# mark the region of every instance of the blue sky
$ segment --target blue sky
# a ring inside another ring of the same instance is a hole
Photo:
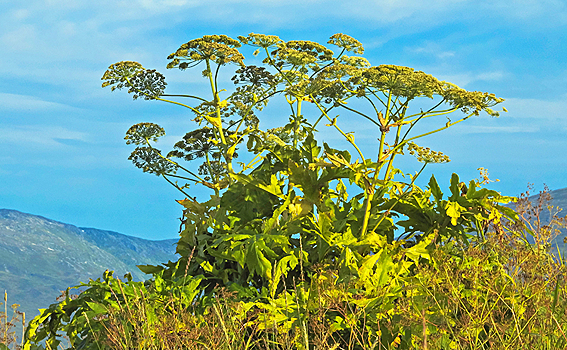
[[[428,171],[436,174],[443,189],[447,188],[449,175],[456,171],[464,181],[478,177],[477,167],[486,167],[492,177],[501,181],[490,186],[506,195],[518,195],[532,182],[538,191],[546,184],[552,189],[567,188],[567,4],[561,0],[421,1],[417,0],[359,1],[354,5],[332,1],[278,1],[110,0],[88,1],[68,0],[20,1],[0,1],[0,208],[14,209],[81,226],[101,228],[150,239],[177,238],[181,206],[173,200],[181,199],[176,190],[155,176],[142,173],[126,159],[132,149],[123,142],[124,132],[134,123],[149,121],[162,125],[169,135],[159,144],[166,150],[192,126],[191,117],[185,110],[157,102],[135,101],[124,91],[111,93],[109,89],[102,89],[100,78],[110,64],[125,60],[138,61],[146,67],[160,70],[168,79],[168,92],[197,93],[204,88],[197,73],[166,71],[167,55],[189,40],[208,34],[245,35],[251,32],[278,35],[284,40],[309,40],[325,43],[332,34],[345,33],[361,41],[366,50],[365,56],[373,65],[392,64],[412,67],[470,90],[488,91],[506,99],[503,105],[510,111],[496,118],[483,115],[419,142],[452,157],[449,164],[431,166]],[[372,137],[359,119],[353,119],[348,125],[361,143],[370,145]],[[408,171],[417,165],[407,160]]]

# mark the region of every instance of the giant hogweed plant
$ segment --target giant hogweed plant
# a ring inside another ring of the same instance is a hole
[[[166,131],[156,123],[137,123],[127,131],[125,142],[136,146],[129,159],[144,171],[162,177],[184,195],[182,225],[177,250],[181,259],[158,266],[139,266],[141,270],[154,276],[146,285],[148,297],[158,303],[166,285],[184,297],[184,307],[212,296],[221,286],[236,292],[239,299],[254,316],[253,323],[266,333],[295,331],[294,347],[310,348],[309,316],[324,308],[326,290],[340,291],[352,307],[340,314],[329,307],[322,320],[331,326],[336,344],[350,337],[357,324],[355,315],[370,309],[364,325],[366,337],[359,338],[367,349],[380,344],[400,344],[399,335],[407,331],[401,324],[395,333],[382,328],[419,264],[436,264],[430,252],[441,246],[457,256],[471,241],[482,237],[490,224],[498,223],[503,216],[516,221],[516,213],[501,205],[512,200],[482,186],[476,179],[465,184],[453,173],[447,197],[432,175],[426,189],[419,188],[414,182],[428,164],[449,162],[447,155],[417,145],[418,140],[484,113],[499,116],[492,108],[504,100],[492,94],[466,90],[411,68],[392,65],[373,66],[362,56],[364,49],[358,41],[344,34],[333,35],[328,42],[334,50],[312,41],[284,41],[276,36],[253,34],[238,39],[216,34],[189,41],[169,56],[168,69],[202,69],[202,76],[210,83],[210,92],[203,96],[166,92],[165,76],[136,62],[125,61],[112,64],[102,77],[104,87],[127,90],[135,98],[176,104],[191,111],[196,126],[166,154],[154,144]],[[118,284],[109,274],[103,280],[87,284],[99,293],[95,299],[93,291],[51,306],[33,321],[27,333],[31,345],[45,338],[56,346],[57,331],[65,331],[72,344],[95,348],[91,340],[97,325],[96,316],[119,306],[110,300]],[[347,126],[352,123],[366,123],[378,140],[371,154],[364,154]],[[290,110],[266,117],[282,119],[281,127],[265,130],[261,128],[262,110],[274,99],[283,99]],[[318,129],[333,128],[351,146],[349,151],[318,141]],[[413,173],[397,169],[395,159],[407,153],[416,157],[424,165]],[[210,198],[201,202],[190,195],[190,187],[200,185],[209,190]],[[425,119],[438,120],[436,129],[415,134],[415,125]],[[259,65],[246,65],[241,46],[252,46]],[[232,69],[234,75],[230,86],[222,86],[218,75]]]

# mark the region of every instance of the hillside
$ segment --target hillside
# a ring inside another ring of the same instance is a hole
[[[126,272],[131,272],[135,280],[143,280],[148,277],[135,266],[141,264],[157,264],[177,259],[175,252],[176,239],[152,241],[125,235],[119,233],[91,228],[82,228],[14,210],[0,209],[0,290],[8,291],[8,304],[18,303],[22,306],[18,309],[25,312],[27,320],[39,313],[36,309],[45,307],[54,302],[61,291],[82,281],[87,282],[89,278],[98,279],[106,269],[115,270],[115,276],[122,277]]]
[[[554,190],[549,192],[551,199],[550,203],[545,203],[541,213],[540,218],[542,225],[548,224],[550,220],[550,211],[544,206],[549,205],[553,207],[553,213],[556,213],[558,217],[565,217],[567,214],[567,187],[562,189]],[[567,244],[564,243],[564,239],[567,237],[567,229],[564,228],[560,230],[561,232],[553,241],[553,247],[561,249],[562,254],[567,253]],[[528,198],[533,205],[537,207],[538,203],[539,193]],[[515,205],[513,204],[509,206],[515,209]],[[558,213],[558,209],[563,209]]]

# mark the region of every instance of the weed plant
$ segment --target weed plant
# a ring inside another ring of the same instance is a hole
[[[275,36],[252,33],[237,40],[223,35],[209,35],[187,42],[169,56],[167,68],[184,70],[204,65],[202,74],[211,87],[210,96],[166,93],[165,76],[136,62],[125,61],[112,64],[102,77],[104,87],[128,90],[134,97],[185,106],[194,116],[195,127],[165,155],[154,144],[166,131],[155,123],[137,123],[127,131],[125,141],[136,146],[129,159],[141,170],[161,177],[185,195],[177,253],[182,257],[158,266],[143,265],[138,267],[153,278],[137,283],[128,275],[121,281],[108,271],[100,278],[78,286],[87,288],[73,299],[68,290],[64,299],[41,312],[27,327],[24,349],[59,348],[64,335],[74,349],[256,349],[269,350],[292,349],[557,349],[567,345],[564,328],[567,302],[563,260],[554,258],[549,244],[557,225],[564,224],[555,216],[550,225],[540,225],[541,206],[534,208],[521,199],[518,213],[504,205],[514,200],[486,187],[487,173],[481,170],[481,179],[464,183],[453,173],[446,196],[432,175],[424,191],[414,183],[427,165],[451,161],[447,155],[416,144],[417,140],[484,113],[496,118],[500,113],[492,109],[504,101],[493,94],[467,90],[411,68],[391,65],[372,66],[362,55],[362,43],[344,34],[334,34],[328,42],[338,53],[316,42],[292,40],[286,42]],[[343,114],[368,122],[378,139],[375,156],[366,157],[352,132],[344,129]],[[291,113],[281,127],[262,130],[259,114],[270,101],[279,97],[288,104]],[[355,156],[317,139],[318,129],[326,126],[339,133]],[[395,168],[395,159],[408,153],[423,165],[413,173]],[[252,47],[263,56],[262,67],[244,64],[243,45]],[[189,186],[203,186],[211,196],[202,203],[188,193]],[[225,68],[236,65],[231,87],[220,88]],[[420,134],[414,126],[427,118],[434,129]],[[454,112],[465,116],[449,118]]]
[[[12,304],[10,308],[12,312],[12,315],[9,320],[8,305],[8,296],[5,290],[3,302],[0,306],[3,306],[3,311],[0,311],[0,350],[9,349],[19,350],[23,347],[23,343],[25,326],[25,313],[18,310],[19,304]],[[18,341],[18,336],[17,332],[18,328],[22,332],[21,334],[20,341]]]
[[[403,296],[396,299],[385,313],[383,305],[356,305],[358,291],[356,284],[337,284],[338,271],[319,266],[308,272],[315,276],[316,305],[305,305],[291,295],[299,295],[297,286],[290,286],[286,308],[291,313],[302,307],[311,311],[300,324],[284,326],[267,323],[269,308],[259,309],[237,299],[236,293],[223,289],[215,291],[214,296],[184,307],[173,293],[157,309],[155,302],[144,295],[144,288],[134,289],[134,298],[125,293],[120,280],[115,279],[122,293],[111,296],[120,307],[98,316],[93,320],[102,326],[92,337],[99,349],[202,349],[225,350],[264,349],[297,349],[303,336],[310,349],[560,349],[567,347],[567,287],[564,280],[566,265],[550,243],[561,227],[565,227],[565,218],[559,217],[557,208],[549,207],[549,192],[542,191],[535,205],[528,200],[529,192],[522,194],[516,206],[523,222],[503,222],[489,227],[484,237],[479,237],[465,246],[457,244],[440,247],[431,254],[431,264],[416,265],[415,273],[403,288]],[[7,321],[6,309],[1,315],[2,349],[21,349],[12,328],[24,318],[13,305],[14,313],[11,321]],[[552,219],[549,223],[540,222],[542,210],[550,210]],[[386,344],[381,341],[380,332],[394,335],[392,341]]]
[[[539,221],[541,211],[547,209],[548,193],[544,191],[535,207],[524,194],[517,205],[525,226],[509,222],[491,226],[484,237],[472,242],[467,247],[458,245],[437,249],[431,256],[433,264],[420,264],[415,274],[404,287],[403,297],[397,298],[387,313],[373,305],[361,306],[351,302],[357,291],[356,286],[336,284],[337,271],[321,269],[312,273],[317,276],[317,304],[301,326],[286,328],[250,321],[264,319],[259,311],[247,312],[246,304],[238,301],[229,293],[221,290],[201,317],[188,310],[166,314],[154,327],[144,319],[142,323],[146,329],[138,331],[140,335],[155,334],[151,347],[145,347],[142,339],[151,339],[109,328],[105,338],[110,339],[110,335],[122,335],[120,342],[115,342],[111,348],[120,349],[228,349],[233,350],[256,349],[297,349],[297,340],[307,333],[309,349],[512,349],[562,349],[567,347],[567,287],[564,280],[567,271],[563,260],[556,255],[550,243],[559,228],[565,226],[565,220],[552,213],[552,222],[544,224]],[[376,329],[396,336],[390,343],[382,343],[376,333]],[[109,317],[115,324],[120,324],[129,315],[121,313]],[[289,312],[303,305],[290,297],[295,291],[290,294]],[[349,326],[345,327],[334,321],[338,318]],[[119,343],[129,343],[131,347],[119,347]],[[535,243],[527,242],[528,235],[534,239]],[[181,326],[190,330],[180,331]]]

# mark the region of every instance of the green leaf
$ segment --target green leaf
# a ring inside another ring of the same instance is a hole
[[[191,304],[195,298],[201,291],[199,287],[202,280],[202,278],[191,278],[190,283],[182,286],[182,291],[184,296],[186,300],[185,301],[187,305]]]
[[[47,309],[39,309],[40,314],[31,320],[25,331],[25,338],[28,339],[36,339],[38,328],[45,320],[51,316],[52,312],[51,308]],[[38,339],[41,340],[42,338]],[[28,345],[29,347],[29,344],[25,344]]]
[[[555,310],[558,302],[559,292],[561,279],[558,275],[556,285],[554,289],[552,307],[552,313],[555,313]]]
[[[431,243],[435,235],[430,234],[418,243],[411,247],[405,250],[405,255],[412,260],[417,263],[421,257],[426,258],[424,259],[430,260],[430,250],[426,248],[431,244]]]
[[[45,348],[43,346],[34,344],[29,344],[31,343],[27,342],[24,345],[23,350],[45,350]],[[10,349],[8,348],[6,347],[6,349]]]
[[[450,198],[451,201],[455,201],[460,195],[459,184],[459,178],[457,174],[453,173],[451,178],[451,182],[450,188],[452,195]]]
[[[379,258],[380,260],[383,250],[382,248],[380,251],[373,255],[364,258],[358,271],[359,272],[359,276],[361,281],[365,281],[369,279],[370,275],[372,274],[374,270],[374,266],[378,260]]]
[[[429,188],[432,194],[437,202],[441,200],[442,200],[443,194],[434,176],[435,175],[432,175],[429,182]]]
[[[247,257],[246,261],[248,265],[248,269],[256,272],[259,276],[267,278],[271,278],[272,266],[270,262],[264,255],[256,243],[257,242],[253,242],[248,249]]]
[[[339,262],[339,282],[346,281],[353,277],[356,277],[358,274],[357,258],[351,249],[346,247],[342,250]]]
[[[461,213],[465,212],[466,208],[462,207],[459,203],[448,201],[445,207],[446,212],[449,217],[451,217],[451,222],[453,226],[457,226],[457,220],[461,215]]]
[[[469,184],[466,196],[467,199],[471,199],[474,195],[476,191],[476,187],[477,185],[475,181],[473,180],[472,179],[469,183]]]
[[[160,293],[164,291],[166,286],[166,284],[163,278],[159,275],[156,275],[154,279],[154,285],[157,292]]]
[[[91,302],[87,301],[86,303],[90,308],[92,310],[96,313],[99,314],[104,314],[108,313],[108,309],[103,305],[99,303],[95,302]]]
[[[380,287],[385,285],[390,279],[389,271],[392,271],[395,266],[390,252],[386,250],[382,250],[380,255],[380,259],[378,259],[375,265],[376,269],[372,279],[376,287]]]
[[[153,274],[158,273],[164,269],[164,267],[163,266],[145,265],[136,265],[140,270],[146,274]]]
[[[234,179],[242,183],[252,185],[274,195],[279,197],[283,199],[284,197],[281,191],[280,183],[279,182],[274,174],[271,175],[271,181],[269,185],[261,182],[250,175],[238,174],[229,174]]]
[[[518,213],[514,210],[508,207],[503,206],[499,205],[495,205],[498,210],[499,210],[510,219],[515,220],[513,221],[518,221],[519,219]]]
[[[298,260],[295,255],[291,254],[280,259],[276,265],[275,272],[270,285],[270,294],[273,299],[274,297],[282,275],[286,278],[288,270],[293,269],[297,266]]]
[[[201,263],[201,267],[207,272],[212,272],[213,270],[213,266],[208,262],[210,261],[204,261]]]
[[[342,317],[338,316],[335,316],[335,318],[331,325],[330,326],[330,331],[334,332],[343,330],[349,328],[349,326]]]
[[[264,254],[270,258],[274,259],[278,257],[278,256],[271,248],[266,245],[266,240],[263,238],[261,238],[256,241],[256,245],[259,250]],[[266,235],[266,239],[270,239],[272,235],[268,235],[267,237]]]
[[[292,195],[292,191],[291,190],[283,204],[278,207],[274,212],[271,218],[266,221],[265,226],[263,232],[265,234],[269,233],[277,224],[279,220],[279,216],[287,209],[290,204]]]
[[[497,191],[491,190],[484,188],[479,189],[481,190],[476,191],[469,196],[468,192],[467,195],[467,199],[481,199],[491,197],[499,201],[504,198],[504,202],[505,203],[509,202],[505,199],[509,197],[504,197],[499,193]]]
[[[363,240],[353,245],[360,246],[367,245],[373,248],[373,250],[378,247],[383,248],[387,243],[387,239],[386,235],[382,234],[378,234],[375,232],[371,232],[366,234]],[[389,228],[393,227],[391,218],[387,217],[382,222],[377,228],[377,232],[382,232],[386,230],[380,230],[383,226]]]

